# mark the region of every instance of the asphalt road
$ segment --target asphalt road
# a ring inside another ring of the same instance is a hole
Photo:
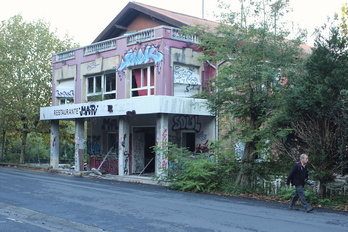
[[[0,231],[9,232],[68,231],[88,231],[92,232],[105,231],[147,231],[151,232],[178,231],[187,231],[206,232],[210,231],[253,232],[293,232],[297,231],[332,232],[348,232],[348,214],[339,212],[316,208],[314,212],[293,211],[289,210],[286,204],[264,202],[250,199],[202,194],[187,193],[168,190],[166,187],[72,176],[69,175],[11,168],[0,167]]]

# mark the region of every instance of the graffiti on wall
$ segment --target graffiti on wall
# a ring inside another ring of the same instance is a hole
[[[177,115],[173,117],[173,120],[174,124],[172,128],[173,131],[182,130],[193,130],[196,132],[200,132],[201,128],[201,123],[198,122],[199,118],[199,116],[195,115]]]
[[[163,55],[159,50],[159,45],[156,45],[152,44],[150,45],[145,45],[144,49],[131,48],[128,50],[122,58],[119,66],[117,69],[118,72],[120,77],[124,76],[125,70],[127,67],[138,65],[154,62],[156,67],[158,68],[158,74],[161,70],[161,63],[163,59]]]
[[[100,65],[101,64],[99,64],[94,61],[90,63],[89,63],[87,67],[88,72],[89,71],[95,68]]]
[[[74,96],[74,90],[58,90],[57,88],[56,93],[56,97],[63,98],[73,98]]]
[[[92,139],[87,141],[87,153],[90,155],[95,155],[100,154],[101,150],[100,136],[93,136]]]
[[[174,65],[173,72],[174,79],[174,83],[179,84],[186,84],[190,86],[193,85],[201,85],[201,82],[200,77],[197,72],[198,72],[198,69],[195,67],[189,67],[177,65]]]
[[[143,133],[134,133],[133,135],[132,154],[132,159],[134,170],[133,170],[135,173],[139,173],[143,170],[144,166],[144,160],[145,138],[145,134]]]
[[[203,143],[196,144],[195,152],[196,154],[201,153],[208,153],[209,149],[209,145],[208,144],[209,140],[207,140]]]
[[[102,130],[108,130],[108,131],[112,130],[116,130],[117,128],[117,120],[115,119],[105,118],[103,119]]]
[[[208,136],[206,136],[208,135],[203,133],[203,132],[199,133],[198,133],[196,137],[197,137],[198,140],[202,141],[206,140]]]

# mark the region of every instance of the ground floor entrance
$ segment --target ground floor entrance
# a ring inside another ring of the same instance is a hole
[[[94,168],[103,172],[121,176],[130,175],[160,175],[170,166],[170,159],[162,152],[168,142],[181,147],[186,147],[192,154],[205,152],[216,137],[216,119],[203,105],[204,100],[198,99],[157,96],[135,98],[57,106],[40,108],[40,120],[51,120],[50,164],[52,168],[58,168],[60,159],[59,140],[60,121],[65,120],[74,121],[75,125],[74,154],[74,163],[75,171],[83,171],[86,163],[90,169]],[[154,147],[162,148],[155,151]]]

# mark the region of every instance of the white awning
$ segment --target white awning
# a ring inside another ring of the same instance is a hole
[[[74,98],[74,80],[70,80],[68,81],[64,81],[59,84],[56,88],[56,97],[61,98]]]

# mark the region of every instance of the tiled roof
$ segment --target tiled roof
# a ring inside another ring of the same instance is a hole
[[[216,22],[197,17],[192,16],[176,12],[171,11],[156,7],[137,2],[133,2],[133,3],[144,7],[158,13],[181,22],[186,25],[189,26],[202,25],[206,25],[213,28],[217,27],[219,24],[220,23]]]
[[[205,25],[212,29],[218,26],[220,23],[208,20],[179,13],[140,3],[136,2],[129,2],[122,10],[109,24],[98,36],[94,41],[94,43],[119,36],[125,32],[125,28],[140,14],[145,14],[151,17],[163,22],[167,25],[174,27],[190,26],[201,25]]]

